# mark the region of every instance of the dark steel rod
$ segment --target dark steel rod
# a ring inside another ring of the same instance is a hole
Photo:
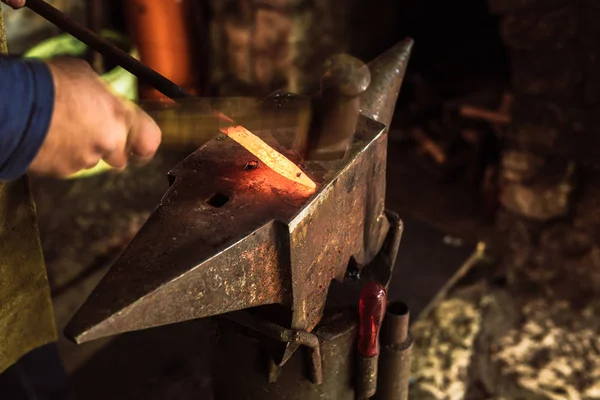
[[[160,92],[166,96],[176,101],[182,99],[193,97],[192,95],[176,84],[157,72],[142,63],[112,43],[66,16],[66,15],[43,0],[27,0],[26,6],[33,11],[81,41],[106,57],[114,60],[117,64]]]

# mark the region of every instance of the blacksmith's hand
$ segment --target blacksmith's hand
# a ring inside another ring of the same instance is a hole
[[[155,122],[144,112],[134,104],[112,93],[99,77],[85,61],[74,59],[58,59],[48,62],[54,82],[55,94],[55,103],[49,129],[40,150],[30,166],[30,171],[36,174],[60,177],[68,176],[83,169],[94,167],[101,159],[111,166],[117,168],[122,168],[131,162],[143,163],[148,161],[154,156],[161,141],[161,131]]]

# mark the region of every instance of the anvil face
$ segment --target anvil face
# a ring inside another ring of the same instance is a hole
[[[351,256],[360,264],[368,261],[378,248],[371,249],[373,236],[387,229],[384,208],[385,172],[387,137],[385,126],[361,115],[351,149],[342,160],[300,163],[300,167],[318,184],[315,191],[288,180],[267,167],[237,143],[223,135],[211,140],[187,158],[170,173],[172,185],[148,220],[69,324],[65,333],[80,343],[106,336],[225,313],[262,305],[280,304],[292,310],[291,328],[310,331],[320,320],[331,279],[342,279]],[[287,143],[295,134],[295,128],[253,132],[294,161],[293,153],[275,143]]]

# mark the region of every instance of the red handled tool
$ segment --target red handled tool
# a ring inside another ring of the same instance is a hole
[[[386,309],[387,294],[385,288],[382,284],[375,282],[369,282],[362,289],[359,302],[358,351],[360,355],[359,360],[359,377],[358,398],[370,398],[375,394],[377,387],[377,368],[380,349],[379,342],[379,335]]]

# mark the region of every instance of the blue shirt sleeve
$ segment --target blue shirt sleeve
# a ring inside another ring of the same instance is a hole
[[[54,108],[54,83],[49,67],[44,63],[38,61],[17,59],[6,56],[0,56],[0,180],[14,180],[25,174],[44,141],[49,128]]]

